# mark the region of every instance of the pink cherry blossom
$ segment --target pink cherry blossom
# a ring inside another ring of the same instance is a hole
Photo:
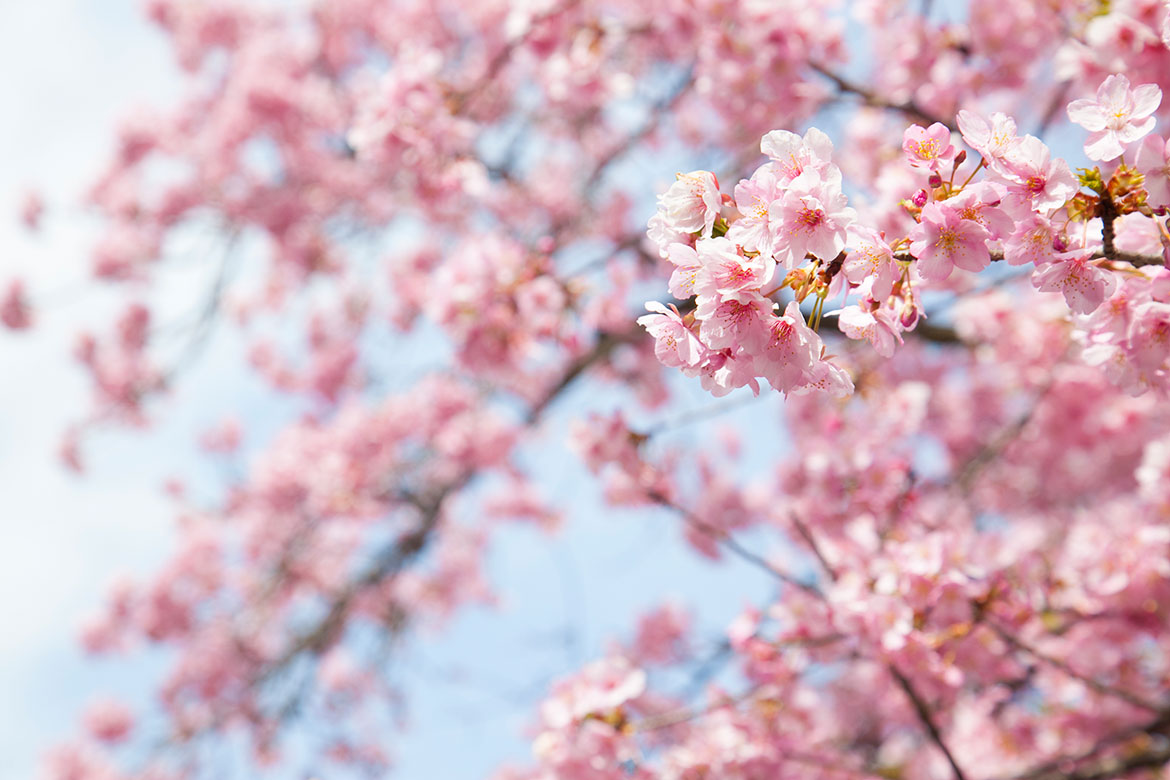
[[[677,175],[677,179],[666,192],[659,196],[657,213],[651,222],[651,237],[663,251],[672,242],[688,239],[693,234],[709,235],[721,208],[722,200],[717,181],[713,173],[699,170]]]
[[[87,729],[96,739],[109,743],[116,743],[125,739],[129,734],[133,726],[133,716],[127,707],[119,701],[111,699],[102,699],[92,703],[87,709],[84,717]]]
[[[1089,314],[1099,307],[1105,298],[1112,294],[1117,281],[1112,274],[1092,263],[1092,253],[1086,250],[1056,254],[1051,261],[1039,265],[1032,276],[1033,284],[1042,292],[1061,292],[1071,310],[1080,314]]]
[[[697,293],[700,286],[704,286],[708,283],[704,266],[698,255],[697,251],[691,246],[679,243],[671,243],[666,254],[668,259],[675,267],[669,282],[669,290],[675,297],[684,300],[691,297]]]
[[[791,301],[781,317],[774,318],[768,325],[767,339],[760,353],[759,370],[773,388],[782,392],[788,392],[804,383],[814,362],[819,359],[821,343],[819,337],[808,328],[797,304]]]
[[[770,208],[773,202],[781,198],[785,189],[777,175],[774,166],[766,165],[756,170],[750,179],[741,181],[735,188],[735,198],[736,206],[742,216],[729,230],[728,237],[746,249],[758,251],[766,255],[772,255],[775,250],[774,232],[770,224]]]
[[[823,178],[813,169],[808,169],[790,182],[781,199],[772,203],[768,213],[776,235],[774,246],[778,257],[789,268],[793,268],[809,253],[826,260],[834,258],[845,245],[847,227],[856,219],[856,211],[846,206],[847,198],[841,191],[839,175]]]
[[[771,313],[773,304],[757,292],[748,292],[725,298],[718,295],[700,296],[694,317],[700,322],[700,337],[703,343],[714,350],[744,346],[750,348],[757,346],[765,340],[766,319]]]
[[[911,165],[937,171],[942,163],[950,162],[956,153],[950,139],[950,129],[940,123],[934,123],[928,129],[918,125],[911,125],[905,132],[902,148]]]
[[[22,330],[32,326],[32,316],[31,307],[22,280],[16,279],[9,283],[0,302],[0,321],[8,328],[12,330]]]
[[[646,309],[652,313],[638,318],[637,322],[645,328],[655,339],[655,353],[659,361],[665,365],[673,367],[694,366],[703,359],[707,351],[696,335],[685,325],[677,309],[672,305],[669,309],[657,302],[646,302]]]
[[[1152,135],[1145,138],[1138,150],[1134,164],[1145,177],[1144,185],[1148,195],[1147,201],[1152,207],[1170,206],[1170,140],[1164,141],[1161,136]]]
[[[1047,218],[1034,214],[1016,223],[1014,231],[1004,242],[1004,258],[1010,265],[1033,264],[1037,266],[1054,259],[1057,253],[1054,243],[1056,236],[1053,225]]]
[[[1161,89],[1155,84],[1143,84],[1131,89],[1129,79],[1123,74],[1114,74],[1105,79],[1098,88],[1094,99],[1079,99],[1068,104],[1068,115],[1071,121],[1091,132],[1085,146],[1085,153],[1091,160],[1111,161],[1124,154],[1127,145],[1141,139],[1154,127],[1155,120],[1152,115],[1161,102]]]
[[[975,272],[985,269],[991,260],[986,244],[989,234],[986,228],[975,221],[964,219],[955,210],[945,203],[929,203],[922,211],[922,222],[911,231],[911,250],[917,258],[918,271],[926,280],[939,281],[948,278],[955,267]]]
[[[1008,195],[1004,203],[1005,210],[1019,218],[1034,210],[1044,212],[1061,207],[1077,190],[1078,184],[1067,163],[1061,159],[1052,160],[1050,151],[1046,145],[1036,137],[1028,135],[1023,138],[1006,154],[1002,164],[996,172],[999,178],[1006,186]]]
[[[872,308],[865,306],[854,305],[845,308],[838,312],[838,322],[840,330],[849,338],[869,341],[876,352],[884,357],[889,357],[893,355],[897,343],[901,341],[901,337],[889,311],[884,308]]]
[[[1102,777],[1163,764],[1170,641],[1170,410],[1170,236],[1165,229],[1166,145],[1146,126],[1170,113],[1153,98],[1170,71],[1162,0],[938,4],[893,2],[509,2],[148,0],[147,11],[184,74],[161,107],[122,123],[83,205],[99,231],[87,255],[98,298],[56,296],[49,266],[8,292],[6,324],[57,323],[57,304],[87,324],[73,352],[91,392],[68,417],[61,455],[76,468],[84,444],[94,479],[135,459],[125,430],[156,424],[168,449],[207,447],[204,464],[163,484],[176,521],[156,565],[108,590],[102,610],[83,625],[84,648],[158,674],[142,715],[105,703],[83,717],[79,736],[48,754],[44,775],[55,780],[191,780],[222,775],[222,756],[240,777],[393,777],[388,755],[424,753],[430,776],[476,773],[504,780],[677,780],[896,776],[904,780]],[[1148,193],[1116,191],[1111,248],[1100,223],[1067,206],[1081,187],[1062,151],[1074,117],[1093,114],[1090,150],[1130,145]],[[519,757],[491,774],[470,731],[456,743],[424,719],[396,728],[424,694],[442,711],[503,692],[532,713],[499,752]],[[522,622],[547,593],[558,601],[557,567],[511,565],[532,541],[571,547],[588,599],[578,640],[567,649]],[[981,159],[959,163],[951,123]],[[587,537],[617,555],[597,570]],[[426,686],[431,673],[459,672],[455,685]],[[1102,100],[1064,105],[1106,81]],[[1121,76],[1136,84],[1107,115]],[[744,178],[725,193],[710,169]],[[707,591],[703,604],[653,607]]]
[[[1158,371],[1163,369],[1170,354],[1170,303],[1155,301],[1148,301],[1134,308],[1127,333],[1135,363],[1144,371]]]
[[[756,377],[760,375],[750,352],[743,350],[733,353],[729,348],[708,356],[707,360],[696,369],[692,369],[692,375],[699,375],[702,388],[716,397],[722,397],[734,390],[745,386],[750,388],[755,395],[759,395],[760,389]],[[764,324],[753,322],[749,345],[753,345],[765,339]]]
[[[892,251],[881,235],[871,229],[855,226],[850,229],[850,244],[852,248],[845,259],[842,270],[851,283],[858,284],[868,278],[873,279],[870,293],[875,299],[884,300],[892,294],[893,286],[901,275],[901,268],[897,265]]]
[[[758,291],[770,282],[777,265],[770,255],[759,254],[748,256],[728,238],[715,238],[699,242],[696,249],[703,270],[697,290],[700,295],[718,295],[724,298],[737,298],[742,293],[747,293],[750,298],[751,291]]]
[[[960,110],[957,116],[957,122],[965,142],[971,147],[993,163],[1000,162],[1018,141],[1016,134],[1016,123],[1012,118],[1001,112],[995,112],[991,115],[990,120],[972,111]]]
[[[20,216],[21,221],[27,229],[34,232],[40,229],[45,209],[44,201],[40,193],[31,190],[26,192],[21,203]]]
[[[783,130],[774,130],[763,136],[760,145],[761,152],[769,157],[773,164],[769,169],[780,183],[788,183],[799,177],[808,168],[823,174],[830,169],[833,150],[832,141],[825,133],[817,128],[810,128],[802,138],[794,133]]]
[[[987,229],[992,239],[1003,239],[1014,230],[1013,219],[1000,207],[1006,190],[1000,185],[986,181],[982,181],[967,186],[963,191],[947,199],[947,205],[956,210],[963,219],[976,221]]]

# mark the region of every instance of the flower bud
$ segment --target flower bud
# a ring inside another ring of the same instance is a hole
[[[906,300],[903,305],[899,313],[899,321],[902,327],[907,330],[912,330],[915,326],[919,317],[919,309],[912,300]]]
[[[928,183],[931,189],[936,189],[942,185],[942,179],[940,174],[936,172],[932,172],[928,181]]]
[[[929,195],[925,189],[920,189],[912,196],[912,201],[914,205],[920,208],[924,206],[929,201]]]

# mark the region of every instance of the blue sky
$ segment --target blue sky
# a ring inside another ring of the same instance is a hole
[[[77,481],[59,467],[54,454],[66,422],[84,408],[88,390],[67,355],[79,322],[101,315],[103,301],[81,293],[78,283],[87,268],[86,243],[91,234],[76,197],[108,147],[115,114],[129,104],[164,96],[169,83],[162,45],[134,21],[131,1],[42,0],[0,4],[0,100],[7,108],[0,129],[0,145],[7,151],[0,176],[0,276],[21,275],[44,296],[38,329],[29,336],[0,335],[0,399],[0,492],[5,505],[0,521],[0,719],[0,778],[31,778],[37,754],[49,738],[63,734],[88,692],[103,685],[103,671],[87,666],[75,650],[76,626],[115,571],[147,569],[168,537],[166,507],[157,490],[161,470],[170,466],[122,440],[113,440],[103,447],[89,479]],[[29,237],[16,221],[23,188],[34,183],[43,189],[53,208],[42,235]]]

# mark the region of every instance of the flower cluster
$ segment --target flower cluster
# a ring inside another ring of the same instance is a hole
[[[802,138],[784,130],[766,135],[760,147],[772,160],[736,187],[734,201],[720,197],[716,177],[703,171],[680,175],[677,182],[660,198],[658,211],[651,221],[650,237],[674,267],[669,291],[682,301],[694,297],[695,305],[684,317],[677,308],[649,302],[650,313],[638,320],[656,338],[656,352],[661,362],[701,377],[704,387],[719,396],[746,384],[759,393],[758,377],[766,378],[772,387],[785,393],[821,389],[843,396],[853,392],[849,375],[826,357],[822,339],[809,327],[795,302],[778,315],[769,288],[812,283],[812,274],[798,270],[808,256],[833,260],[845,246],[847,231],[857,218],[841,189],[842,173],[831,161],[832,146],[827,136],[814,129]],[[740,215],[730,222],[723,214],[724,210]]]
[[[1073,315],[1092,315],[1117,290],[1120,273],[1138,274],[1124,298],[1111,303],[1112,311],[1133,311],[1133,317],[1102,316],[1085,321],[1088,361],[1111,364],[1123,385],[1146,388],[1164,376],[1163,294],[1138,267],[1159,262],[1170,247],[1166,219],[1170,151],[1159,136],[1141,143],[1136,168],[1120,163],[1110,171],[1083,169],[1079,177],[1036,136],[1018,136],[1014,119],[999,112],[986,117],[964,109],[956,119],[964,142],[981,160],[964,168],[969,152],[956,149],[950,129],[941,123],[906,128],[902,146],[907,165],[927,176],[924,187],[905,194],[900,206],[913,221],[896,237],[864,223],[846,203],[840,169],[831,161],[832,143],[815,127],[802,137],[780,129],[765,135],[760,148],[769,160],[734,188],[734,198],[720,194],[715,176],[702,170],[683,175],[659,200],[657,213],[650,220],[649,238],[673,268],[668,289],[683,304],[646,303],[649,313],[638,320],[654,338],[658,360],[700,380],[716,396],[747,384],[758,394],[760,376],[784,394],[819,390],[846,396],[854,389],[848,371],[829,357],[817,331],[828,299],[844,294],[846,302],[835,312],[840,331],[850,339],[868,341],[879,355],[888,358],[924,315],[920,293],[962,287],[961,272],[980,273],[995,260],[1033,267],[1032,282],[1037,291],[1061,294]],[[1069,118],[1091,132],[1084,149],[1091,159],[1115,160],[1149,134],[1162,91],[1152,83],[1132,88],[1124,75],[1107,77],[1094,99],[1075,100],[1068,105]],[[812,298],[811,329],[798,304]],[[793,295],[785,305],[773,297],[786,289]],[[1119,332],[1127,346],[1118,353]],[[1098,225],[1099,238],[1087,229]]]

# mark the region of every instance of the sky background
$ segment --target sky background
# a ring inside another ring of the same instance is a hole
[[[89,387],[69,354],[79,327],[105,326],[113,299],[85,283],[95,226],[84,209],[83,195],[109,153],[118,119],[140,105],[170,105],[181,84],[164,38],[143,20],[134,0],[38,0],[0,6],[0,93],[9,121],[0,123],[0,143],[10,151],[0,171],[0,284],[17,275],[27,280],[33,295],[37,328],[23,335],[0,330],[0,409],[0,494],[4,499],[0,533],[0,780],[35,778],[38,759],[50,745],[76,732],[80,710],[95,696],[113,694],[148,706],[152,682],[165,668],[165,657],[95,662],[83,656],[76,641],[79,623],[99,606],[115,577],[153,572],[168,553],[174,509],[160,487],[171,476],[215,481],[217,473],[195,451],[195,436],[228,413],[243,416],[262,431],[252,448],[281,423],[280,409],[256,416],[268,407],[260,386],[242,372],[241,346],[217,337],[188,369],[177,392],[156,409],[156,424],[149,431],[101,433],[85,442],[86,473],[79,478],[62,468],[56,456],[63,431],[87,409]],[[745,605],[764,599],[772,585],[756,570],[698,564],[679,541],[677,521],[665,515],[606,511],[582,485],[584,473],[550,433],[551,457],[539,468],[546,490],[561,506],[574,506],[572,521],[556,538],[530,528],[507,531],[488,562],[501,599],[497,609],[471,609],[441,633],[409,642],[394,660],[397,677],[406,681],[409,731],[386,734],[386,746],[397,758],[397,778],[482,778],[503,759],[523,759],[529,750],[522,734],[550,681],[603,654],[610,641],[629,634],[639,612],[669,599],[695,607],[697,623],[716,633]],[[213,262],[169,273],[160,286],[176,311],[189,311],[200,303],[188,294]],[[31,235],[18,222],[21,199],[29,186],[43,193],[49,208],[42,231]],[[760,414],[776,419],[776,395],[724,417],[758,429]],[[548,426],[554,433],[587,402],[581,393],[566,398]],[[678,443],[701,443],[705,423],[674,434]],[[696,387],[687,387],[688,408],[708,408],[712,401]]]
[[[0,272],[4,281],[15,275],[28,279],[38,305],[38,329],[27,335],[0,334],[0,400],[0,492],[4,501],[0,533],[0,779],[32,778],[39,752],[74,726],[76,709],[95,692],[123,686],[106,670],[87,664],[76,649],[76,626],[92,610],[116,571],[146,571],[168,540],[167,506],[158,489],[164,462],[121,436],[104,441],[87,478],[80,480],[62,470],[55,454],[66,424],[85,408],[88,390],[68,355],[78,325],[102,309],[80,282],[88,266],[86,247],[93,234],[78,198],[109,148],[116,117],[128,105],[164,98],[173,83],[162,38],[148,33],[129,0],[42,0],[0,4],[0,100],[8,108],[0,125],[0,144],[9,151],[0,170]],[[35,184],[51,205],[43,233],[30,236],[17,220],[24,189]]]

